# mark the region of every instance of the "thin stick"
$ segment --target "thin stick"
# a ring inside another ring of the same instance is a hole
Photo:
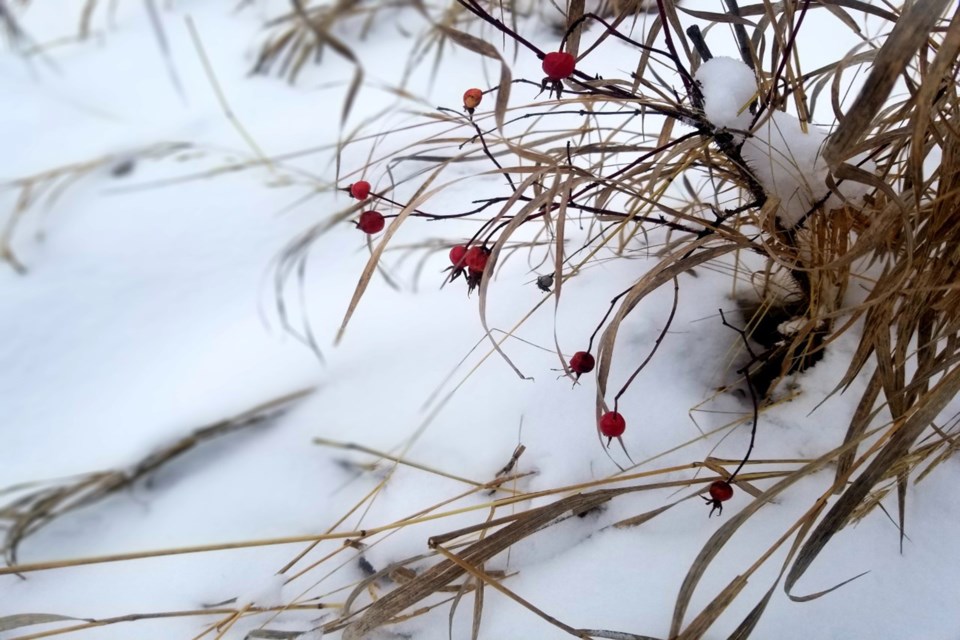
[[[732,483],[740,471],[749,459],[754,447],[757,428],[759,417],[759,401],[756,390],[750,375],[749,367],[755,362],[760,360],[763,357],[755,355],[750,345],[745,331],[737,328],[728,323],[722,309],[719,310],[723,325],[737,332],[740,336],[748,352],[751,356],[751,362],[738,371],[744,376],[751,396],[753,411],[753,416],[749,446],[745,455],[741,462],[727,480],[728,483]]]
[[[14,637],[9,640],[33,640],[120,623],[173,618],[231,614],[237,614],[238,610],[226,608],[212,608],[208,609],[202,609],[130,614],[108,618],[91,620],[85,623],[47,631]],[[264,613],[283,610],[317,610],[337,607],[339,604],[326,604],[321,603],[308,605],[287,605],[283,607],[271,607],[265,608],[249,607],[244,610],[250,613]]]
[[[485,488],[486,484],[439,470],[432,467],[409,461],[401,457],[367,447],[360,444],[336,441],[319,437],[313,439],[313,444],[361,452],[413,468],[467,484],[476,487]]]
[[[363,530],[316,535],[309,535],[260,539],[247,541],[187,546],[100,556],[94,556],[72,559],[31,563],[5,567],[0,567],[0,575],[6,575],[64,568],[170,556],[250,548],[332,540],[340,540],[360,536],[367,533]]]
[[[654,356],[665,337],[674,319],[678,304],[679,294],[679,283],[675,276],[673,280],[674,285],[673,300],[672,306],[667,321],[659,334],[651,351],[629,378],[614,398],[615,411],[617,402],[626,391],[640,372],[644,369]]]

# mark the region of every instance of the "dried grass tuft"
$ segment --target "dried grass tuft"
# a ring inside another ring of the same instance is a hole
[[[805,600],[823,596],[846,583],[813,594],[795,595],[794,586],[836,532],[882,505],[882,498],[895,488],[899,512],[894,519],[904,537],[906,483],[921,479],[956,450],[955,421],[945,428],[936,424],[959,390],[960,300],[957,295],[960,193],[958,66],[960,17],[944,20],[945,0],[925,0],[900,9],[842,0],[828,5],[727,4],[727,13],[695,16],[731,26],[745,61],[756,70],[761,88],[752,107],[760,124],[772,111],[789,110],[807,119],[818,101],[829,100],[840,124],[822,149],[832,174],[826,184],[862,183],[872,195],[828,209],[824,198],[792,227],[779,218],[780,204],[743,160],[737,139],[707,123],[692,72],[710,52],[704,32],[679,30],[680,4],[605,3],[599,16],[587,13],[583,2],[570,2],[563,27],[568,47],[589,62],[589,51],[611,38],[634,46],[639,61],[632,78],[611,79],[578,74],[565,81],[560,101],[523,104],[508,94],[510,70],[503,68],[495,105],[468,118],[450,109],[422,117],[433,134],[363,168],[367,176],[391,162],[426,161],[430,173],[411,200],[393,202],[397,182],[375,195],[403,211],[374,251],[349,310],[354,311],[395,228],[414,219],[475,218],[482,224],[468,244],[491,248],[490,262],[479,280],[481,319],[490,293],[489,282],[509,243],[520,244],[519,229],[536,229],[528,261],[552,267],[554,301],[560,302],[564,284],[593,262],[605,246],[624,256],[633,238],[662,234],[661,260],[615,298],[596,330],[598,413],[614,407],[646,362],[618,390],[609,387],[619,328],[650,294],[664,286],[681,287],[677,278],[705,266],[728,270],[743,295],[743,338],[751,355],[738,373],[754,397],[754,411],[736,422],[756,424],[765,406],[776,404],[784,377],[814,367],[838,336],[861,324],[860,345],[837,392],[874,367],[842,444],[816,458],[760,476],[741,474],[750,457],[712,466],[718,473],[754,495],[752,504],[722,525],[690,569],[677,602],[669,638],[700,638],[739,595],[748,578],[785,544],[789,551],[778,578],[732,637],[748,638],[781,580],[791,598]],[[599,503],[648,486],[634,485],[588,493],[557,493],[558,501],[431,541],[442,559],[416,578],[332,626],[352,639],[436,605],[432,596],[449,584],[496,589],[575,637],[639,637],[626,632],[573,629],[485,573],[489,559],[551,523],[574,502]],[[700,579],[718,552],[757,511],[799,480],[833,466],[837,472],[821,498],[745,571],[692,618],[687,611]],[[463,0],[446,9],[439,32],[454,44],[506,65],[488,43],[503,37],[525,55],[544,55],[518,32],[523,7],[513,3],[515,15],[474,0]],[[808,12],[828,10],[854,30],[863,14],[889,22],[889,33],[880,47],[860,48],[824,68],[806,70],[796,37]],[[444,170],[469,161],[505,183],[505,195],[477,200],[473,209],[446,213],[429,208]],[[863,68],[871,69],[863,91],[845,108],[842,79]],[[589,222],[589,244],[567,247],[564,227],[572,219]],[[643,41],[633,39],[628,17],[650,9],[656,14]],[[679,72],[687,95],[679,95],[662,79],[664,65]],[[848,294],[853,279],[870,287],[866,300],[854,301]],[[481,537],[456,551],[444,545],[467,532]],[[620,526],[640,526],[672,505],[624,521]],[[580,28],[588,20],[601,31],[587,45]],[[302,260],[310,243],[292,245],[287,260]],[[499,340],[488,330],[493,349],[506,357]],[[750,272],[758,256],[766,266]],[[909,91],[893,92],[898,81]],[[579,117],[575,125],[561,115]]]
[[[505,41],[523,55],[544,55],[518,31],[532,4],[460,0],[435,6],[412,0],[395,5],[419,11],[429,25],[410,65],[457,45],[499,64],[499,82],[486,90],[484,108],[469,116],[450,108],[417,115],[417,122],[392,134],[406,143],[382,155],[376,141],[361,173],[388,176],[372,197],[396,211],[385,233],[375,240],[340,329],[342,337],[386,251],[417,249],[391,245],[399,227],[419,220],[472,219],[479,224],[467,243],[491,251],[482,273],[450,272],[448,284],[476,288],[491,353],[510,356],[503,345],[537,308],[552,301],[561,313],[564,286],[607,254],[628,259],[642,237],[658,250],[656,264],[624,287],[598,322],[588,348],[597,354],[598,412],[613,408],[668,336],[670,319],[646,359],[619,388],[610,381],[619,330],[646,299],[666,285],[676,296],[686,275],[708,267],[728,274],[745,310],[740,337],[745,353],[730,385],[745,384],[753,400],[751,411],[660,456],[758,421],[765,410],[785,400],[783,380],[815,365],[838,337],[857,326],[859,345],[835,392],[849,391],[860,376],[868,380],[841,444],[811,459],[779,460],[694,460],[677,467],[656,466],[658,456],[591,483],[526,493],[511,462],[491,480],[465,478],[407,458],[406,451],[387,455],[355,445],[318,442],[374,457],[375,463],[356,466],[381,478],[374,489],[324,532],[314,537],[232,543],[219,548],[309,542],[279,573],[304,587],[289,609],[343,598],[322,630],[354,639],[445,606],[454,614],[465,594],[473,594],[472,636],[480,636],[484,592],[494,588],[546,622],[574,637],[650,639],[635,632],[575,628],[510,588],[510,576],[491,569],[494,560],[518,542],[631,493],[669,489],[683,491],[674,501],[610,526],[639,527],[699,494],[712,480],[728,480],[753,498],[743,510],[725,519],[686,572],[665,638],[702,638],[755,574],[780,550],[787,550],[775,580],[730,637],[748,638],[780,584],[797,602],[822,597],[850,581],[798,596],[794,587],[838,531],[873,512],[895,490],[899,513],[889,514],[906,537],[906,486],[923,479],[958,450],[958,417],[943,418],[960,388],[960,112],[960,11],[945,19],[946,0],[919,0],[905,7],[876,7],[856,0],[745,5],[728,0],[726,13],[694,13],[669,0],[652,3],[606,2],[595,15],[575,0],[564,11],[563,33],[588,68],[589,52],[615,39],[636,51],[636,66],[630,78],[601,78],[579,71],[554,90],[559,98],[522,103],[516,85],[539,85],[539,79],[514,78],[508,57],[491,43]],[[680,12],[729,28],[760,86],[753,106],[758,121],[784,109],[806,118],[821,100],[829,102],[840,124],[824,148],[834,190],[846,180],[870,188],[870,198],[826,210],[826,200],[816,203],[795,227],[777,220],[781,205],[746,164],[735,136],[710,126],[692,74],[709,51],[707,31],[680,29]],[[294,0],[291,12],[272,23],[255,71],[279,73],[292,81],[328,48],[356,66],[343,111],[345,119],[364,74],[357,55],[334,32],[347,22],[368,26],[391,7],[356,0],[312,5]],[[702,577],[720,551],[756,513],[800,481],[836,469],[805,512],[699,611],[690,611]],[[345,532],[344,521],[365,514],[400,464],[464,484],[464,492],[396,521]],[[829,11],[854,31],[864,14],[887,23],[889,33],[878,48],[862,47],[820,69],[804,69],[796,38],[809,11]],[[524,259],[553,273],[553,289],[507,333],[496,333],[483,317],[496,268],[511,259]],[[378,568],[363,553],[406,527],[431,523],[442,531],[447,518],[477,512],[477,524],[431,536],[428,551]],[[356,211],[349,209],[322,221],[291,242],[278,261],[277,290],[304,275],[313,241]],[[460,212],[434,208],[444,190],[474,178],[496,176],[501,193],[482,197]],[[213,621],[199,637],[222,636],[245,617],[258,616],[265,630],[283,612],[249,608],[209,609]],[[212,550],[206,547],[18,566],[6,573]],[[848,107],[841,95],[842,79],[862,68],[872,69],[864,89]],[[356,565],[365,578],[323,593],[329,578]],[[23,520],[26,532],[53,512],[38,493],[30,508],[41,517]],[[341,148],[367,142],[368,121],[345,137]],[[443,251],[464,238],[443,238],[422,244],[423,252]],[[571,247],[570,225],[583,225],[589,241]],[[639,11],[652,12],[644,35],[630,28]],[[853,282],[868,289],[864,301],[850,301]],[[664,79],[667,71],[679,73],[682,92]],[[23,637],[27,639],[76,630],[80,626]]]

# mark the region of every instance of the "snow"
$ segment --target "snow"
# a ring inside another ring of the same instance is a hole
[[[742,62],[726,56],[718,56],[702,63],[695,75],[696,80],[700,85],[704,100],[704,112],[708,120],[719,129],[726,129],[743,132],[749,130],[753,116],[749,109],[750,104],[755,98],[758,90],[754,72]],[[744,136],[738,135],[734,137],[739,142]]]
[[[846,202],[855,203],[872,189],[866,185],[850,181],[838,181],[836,190],[831,190],[826,183],[830,172],[821,154],[829,134],[824,128],[810,124],[804,126],[796,116],[777,110],[761,121],[744,143],[742,150],[742,156],[768,194],[776,196],[781,202],[777,214],[783,226],[791,228],[802,222],[822,200],[822,208],[828,212],[841,206]],[[868,171],[874,170],[873,162],[860,157],[850,161]]]
[[[240,593],[237,597],[237,603],[241,605],[246,605],[264,608],[276,607],[280,607],[290,600],[290,597],[285,598],[283,594],[283,588],[287,579],[282,575],[278,574],[261,578],[260,582],[258,582],[255,589],[246,593]]]
[[[304,608],[246,616],[222,627],[223,637],[241,639],[258,627],[322,638],[323,604],[335,611],[367,573],[428,551],[427,538],[546,502],[532,500],[493,511],[485,491],[436,506],[494,478],[522,442],[510,490],[537,491],[605,479],[619,471],[596,440],[593,376],[574,386],[559,374],[554,335],[567,355],[582,348],[610,300],[656,259],[604,260],[567,283],[556,321],[549,302],[533,314],[503,347],[531,381],[521,381],[484,341],[474,298],[451,286],[440,288],[447,253],[386,251],[384,265],[397,286],[375,275],[340,345],[332,343],[370,249],[349,221],[355,202],[327,187],[353,182],[370,149],[347,147],[338,178],[333,155],[340,135],[340,105],[353,68],[330,52],[294,86],[276,77],[249,76],[266,21],[290,8],[287,2],[227,2],[157,3],[183,96],[173,87],[142,3],[100,3],[90,41],[73,41],[79,9],[35,1],[22,12],[23,28],[39,42],[57,43],[42,60],[0,50],[1,182],[73,163],[88,163],[54,202],[43,201],[23,214],[12,242],[26,275],[0,264],[0,401],[3,407],[0,487],[130,467],[154,450],[262,403],[305,388],[314,391],[280,417],[195,448],[151,479],[52,522],[24,541],[19,553],[25,563],[248,541],[258,545],[0,576],[0,617],[38,611],[86,619],[196,609],[237,598],[238,606],[302,604]],[[693,495],[691,490],[658,489],[626,496],[528,538],[485,568],[509,573],[503,584],[567,624],[666,637],[674,600],[686,570],[709,537],[750,500],[739,492],[717,518],[694,495],[639,528],[615,529],[609,525]],[[942,540],[960,518],[955,492],[960,468],[950,460],[907,495],[908,541],[901,556],[897,529],[878,511],[837,536],[798,587],[806,594],[871,571],[832,595],[799,604],[776,592],[754,638],[956,638],[960,609],[954,606],[960,549]],[[750,435],[745,428],[722,428],[751,410],[739,397],[713,393],[728,380],[738,337],[715,318],[716,308],[732,309],[727,279],[706,269],[684,278],[676,320],[661,350],[619,405],[629,421],[625,443],[640,472],[744,453]],[[863,381],[826,401],[856,346],[855,335],[844,335],[813,370],[791,381],[796,395],[763,413],[755,458],[813,457],[841,442]],[[780,197],[787,224],[825,188],[818,152],[827,133],[779,113],[761,122],[743,148],[766,189]],[[396,97],[388,88],[402,76],[417,18],[397,11],[375,21],[364,41],[359,20],[341,35],[363,53],[367,79],[345,131],[368,119],[387,132],[418,121],[407,110],[380,111]],[[829,470],[805,480],[753,517],[707,572],[690,608],[697,612],[809,507],[831,481]],[[285,290],[291,322],[300,330],[308,317],[326,363],[283,330],[274,305],[273,277],[280,253],[305,229],[333,221],[312,249],[301,298],[295,282]],[[742,131],[755,84],[732,59],[718,56],[700,68],[709,118],[718,126]],[[664,290],[645,300],[621,331],[610,379],[619,387],[657,338],[673,298]],[[489,302],[490,325],[506,332],[542,298],[530,266],[517,258],[500,264]],[[107,625],[63,638],[196,638],[230,616],[206,614]],[[488,587],[481,638],[570,637]],[[423,110],[439,104],[458,108],[465,78],[478,87],[486,70],[474,55],[450,50]],[[268,166],[244,165],[254,155],[221,109],[183,20],[191,15],[231,109],[268,156],[303,153]],[[446,605],[393,628],[427,640],[469,637],[473,604],[466,595],[452,620]],[[726,638],[776,578],[777,553],[706,637]],[[450,514],[385,532],[358,550],[339,538],[310,545],[286,540],[388,525],[424,512]],[[411,219],[395,239],[397,246],[431,237],[458,242],[476,230],[470,222],[436,224]],[[476,183],[447,191],[430,204],[451,209],[481,194]],[[590,54],[598,71],[622,69],[624,48]],[[355,443],[448,475],[386,461],[338,443]],[[514,76],[539,77],[539,61],[519,58]],[[57,623],[0,632],[4,640],[59,627]],[[0,189],[0,216],[13,209],[20,192]],[[386,582],[359,593],[361,606],[398,584]],[[683,469],[652,476],[654,482],[686,479],[698,471]],[[409,178],[423,167],[399,165],[393,178]],[[517,87],[516,100],[535,101],[536,88]],[[415,75],[409,90],[426,93],[431,82]],[[804,48],[814,69],[826,47]],[[110,169],[133,158],[132,172],[117,177]],[[829,41],[829,15],[812,33]],[[287,582],[276,575],[302,553]],[[557,37],[545,28],[530,35],[551,43]],[[392,177],[367,175],[376,191]],[[329,554],[332,560],[292,577]],[[627,465],[616,444],[609,455]]]
[[[704,100],[704,114],[717,129],[735,131],[734,144],[743,143],[742,156],[768,195],[777,197],[781,202],[777,214],[783,226],[794,228],[822,201],[825,212],[836,209],[846,201],[855,202],[871,191],[867,185],[841,180],[833,192],[827,185],[829,170],[821,154],[830,132],[813,124],[804,124],[794,115],[780,111],[769,112],[752,128],[754,117],[748,107],[756,98],[758,90],[753,70],[741,61],[725,56],[717,56],[703,63],[694,76],[700,85]],[[868,171],[874,171],[875,164],[861,156],[850,161]]]

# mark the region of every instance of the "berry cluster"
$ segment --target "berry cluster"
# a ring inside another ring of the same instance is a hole
[[[481,284],[488,265],[491,252],[487,245],[494,239],[492,232],[485,236],[479,234],[466,243],[453,246],[449,249],[450,270],[449,280],[454,280],[463,275],[470,292]],[[541,67],[545,76],[540,86],[560,98],[564,82],[576,73],[576,57],[562,50],[541,54]],[[614,410],[603,413],[595,426],[601,437],[607,438],[607,447],[615,437],[623,447],[622,437],[626,430],[626,418],[615,409],[619,393],[614,400]],[[715,512],[722,513],[722,503],[731,499],[734,492],[732,484],[736,472],[726,480],[716,480],[708,488],[709,497],[703,497],[711,507],[710,516]],[[587,347],[587,351],[576,351],[569,361],[567,372],[578,380],[595,369],[596,360]],[[471,125],[476,129],[478,138],[483,142],[483,133],[473,120],[474,113],[482,102],[486,92],[479,88],[469,88],[462,95],[463,108]],[[356,225],[358,229],[369,235],[380,233],[385,227],[385,216],[376,210],[362,211]],[[370,182],[360,180],[348,186],[345,190],[352,198],[362,202],[373,196],[378,200],[393,205],[399,205],[382,195],[372,194]],[[542,291],[550,292],[555,274],[538,277],[537,284]],[[435,219],[445,216],[415,211],[413,215],[429,217]],[[488,158],[500,169],[498,161],[487,151]],[[514,186],[509,174],[505,174],[510,185]]]
[[[480,284],[491,252],[488,248],[476,245],[469,248],[465,245],[456,245],[448,252],[453,272],[449,279],[453,280],[461,275],[465,275],[469,290],[471,291]]]
[[[369,235],[373,235],[382,231],[385,225],[385,218],[380,212],[373,210],[363,211],[360,216],[356,226],[363,232]],[[348,186],[346,190],[351,197],[360,201],[364,201],[369,198],[371,191],[371,184],[363,179]]]

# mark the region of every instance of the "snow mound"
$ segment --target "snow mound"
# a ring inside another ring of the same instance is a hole
[[[821,154],[828,136],[826,129],[808,124],[805,133],[798,118],[783,112],[774,112],[762,122],[744,143],[741,152],[743,157],[767,193],[780,199],[781,203],[777,215],[783,225],[791,229],[804,220],[808,213],[822,200],[825,212],[841,207],[844,200],[855,201],[863,197],[870,189],[865,185],[849,181],[838,183],[836,192],[831,193],[826,181],[830,171]],[[873,162],[855,158],[852,162],[871,172],[874,167]]]
[[[754,73],[746,64],[732,58],[720,56],[703,63],[694,76],[701,87],[704,99],[704,112],[708,120],[719,129],[727,129],[745,131],[751,126],[752,115],[747,108],[757,93],[757,85]]]
[[[855,201],[867,193],[869,187],[848,181],[839,184],[836,192],[832,193],[826,183],[829,171],[821,155],[829,132],[811,124],[804,130],[799,119],[785,112],[775,112],[759,123],[752,135],[734,135],[734,144],[743,142],[742,155],[767,194],[778,198],[781,202],[778,217],[784,226],[790,228],[799,225],[821,200],[825,211],[839,208],[845,200]],[[705,116],[717,129],[747,132],[751,127],[753,116],[747,108],[758,92],[754,71],[738,60],[720,56],[704,62],[694,75],[702,90]],[[859,162],[869,172],[874,166],[871,161]]]

